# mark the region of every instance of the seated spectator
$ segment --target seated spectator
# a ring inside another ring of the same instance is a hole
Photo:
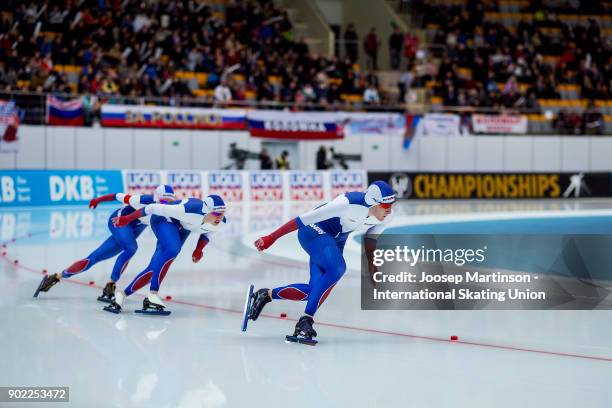
[[[225,103],[230,102],[232,99],[232,95],[231,91],[227,85],[227,82],[223,79],[220,84],[215,87],[214,94],[214,99],[216,102]]]
[[[365,104],[375,105],[380,104],[380,97],[377,89],[373,84],[369,84],[365,91],[364,92],[363,96],[363,100]]]
[[[583,113],[582,122],[583,128],[581,133],[588,135],[600,135],[604,133],[605,122],[601,113],[594,105],[593,101],[590,101],[587,110]]]

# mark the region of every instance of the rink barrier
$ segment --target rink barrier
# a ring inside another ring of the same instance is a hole
[[[585,172],[539,173],[462,173],[406,172],[397,171],[393,172],[368,172],[368,181],[381,180],[388,181],[400,199],[528,199],[555,198],[612,197],[612,174],[608,172],[593,173]]]
[[[209,170],[205,171],[185,170],[5,170],[0,175],[0,208],[7,207],[62,205],[87,205],[92,198],[114,192],[126,192],[131,194],[150,193],[160,184],[170,184],[180,198],[217,194],[229,202],[311,201],[315,202],[329,200],[344,192],[364,190],[367,186],[367,173],[363,170],[305,171],[283,171]]]

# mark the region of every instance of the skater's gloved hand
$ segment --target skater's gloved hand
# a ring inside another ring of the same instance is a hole
[[[90,209],[94,209],[98,206],[99,202],[95,197],[94,199],[90,200],[89,207]]]
[[[145,216],[144,209],[145,208],[140,209],[133,212],[128,215],[124,216],[115,217],[110,220],[113,222],[114,227],[123,227],[127,225],[141,217]]]
[[[262,237],[255,241],[254,244],[258,251],[262,251],[270,247],[277,240],[272,236],[268,235],[263,237]]]
[[[114,217],[112,218],[112,222],[115,227],[123,227],[127,225],[132,221],[129,216],[120,216],[118,217]]]
[[[201,259],[203,255],[203,251],[196,248],[193,252],[192,255],[192,261],[195,263],[199,262]]]
[[[106,195],[94,198],[90,201],[89,206],[90,209],[94,209],[102,202],[114,201],[116,198],[115,194],[108,194]]]

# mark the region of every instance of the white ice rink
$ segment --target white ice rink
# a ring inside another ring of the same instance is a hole
[[[265,203],[254,205],[232,205],[228,213],[229,227],[209,244],[199,265],[191,263],[192,237],[172,266],[160,290],[162,298],[169,295],[170,316],[142,316],[132,313],[143,301],[139,294],[127,300],[122,315],[107,314],[96,299],[108,278],[114,260],[106,261],[69,281],[64,280],[37,299],[31,297],[44,271],[57,272],[85,256],[107,237],[106,223],[113,205],[97,208],[18,209],[0,211],[0,241],[5,244],[0,257],[0,386],[70,386],[70,403],[52,406],[97,407],[473,407],[612,407],[612,311],[360,311],[359,252],[350,244],[346,250],[349,269],[316,316],[319,344],[315,347],[284,343],[284,336],[290,333],[305,304],[279,300],[267,305],[262,318],[250,324],[247,334],[240,331],[243,296],[248,283],[267,288],[308,280],[308,263],[294,236],[282,239],[266,254],[259,254],[248,244],[255,237],[307,209],[313,204]],[[570,215],[585,213],[612,214],[612,201],[449,201],[399,203],[397,207],[399,224],[478,217],[484,213],[510,218],[519,213],[544,215],[552,211]],[[149,230],[139,238],[139,249],[118,285],[122,288],[147,264],[155,244]],[[37,407],[42,404],[4,404],[0,406]],[[460,342],[449,342],[450,335],[459,335]]]

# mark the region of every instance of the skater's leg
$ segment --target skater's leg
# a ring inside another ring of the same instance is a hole
[[[61,273],[61,278],[68,278],[89,269],[97,263],[115,256],[122,250],[113,236],[111,236],[101,244],[101,245],[85,258],[75,262]]]
[[[170,265],[176,256],[180,252],[181,244],[181,237],[175,224],[165,221],[154,223],[151,226],[158,240],[157,246],[149,265],[135,277],[133,281],[128,285],[124,291],[124,293],[127,297],[144,286],[151,283],[151,291],[158,291],[159,284],[165,275]]]
[[[271,295],[272,299],[279,299],[301,301],[307,300],[310,292],[310,285],[303,283],[295,283],[289,285],[275,288],[271,290]]]
[[[111,282],[117,282],[126,268],[130,260],[134,255],[138,248],[137,239],[138,237],[146,227],[143,223],[135,227],[128,226],[119,228],[113,228],[112,233],[115,240],[122,249],[122,251],[117,258],[111,274]]]
[[[331,237],[324,234],[312,241],[309,253],[311,256],[311,273],[310,292],[305,310],[306,315],[313,316],[326,299],[336,284],[344,274],[346,270],[346,264],[341,251]]]
[[[157,230],[156,233],[163,249],[163,254],[162,258],[156,266],[155,264],[154,272],[151,278],[150,291],[152,293],[157,293],[162,282],[165,277],[168,270],[174,260],[181,250],[183,245],[189,234],[188,230],[179,229],[173,224],[168,223],[164,224],[161,224]]]

